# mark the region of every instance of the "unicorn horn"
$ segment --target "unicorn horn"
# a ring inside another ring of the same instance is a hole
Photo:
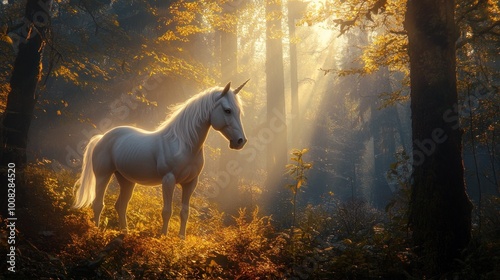
[[[235,95],[238,94],[238,93],[246,84],[250,79],[249,79],[246,81],[241,85],[233,91]]]

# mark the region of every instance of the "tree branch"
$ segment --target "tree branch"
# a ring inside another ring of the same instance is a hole
[[[457,42],[456,47],[458,49],[462,47],[468,43],[474,40],[478,37],[482,36],[489,33],[495,36],[497,36],[500,34],[492,30],[496,27],[499,26],[500,26],[500,21],[495,21],[497,22],[493,22],[493,24],[482,29],[477,32],[474,32],[472,36],[468,38],[466,38],[462,40]]]

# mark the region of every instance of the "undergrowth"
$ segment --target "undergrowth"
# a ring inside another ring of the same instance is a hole
[[[160,236],[161,220],[161,188],[137,186],[128,208],[129,234],[123,235],[119,232],[114,204],[118,193],[117,185],[113,182],[107,191],[101,227],[97,228],[91,221],[91,209],[76,210],[71,208],[73,184],[76,176],[69,172],[54,172],[43,166],[32,165],[27,170],[19,188],[23,188],[22,206],[19,210],[16,274],[8,273],[4,262],[0,266],[2,272],[0,278],[13,279],[407,279],[416,274],[412,264],[415,260],[406,228],[404,204],[406,195],[394,196],[399,202],[391,204],[384,213],[371,208],[366,202],[355,200],[340,202],[331,194],[324,197],[322,204],[299,209],[294,234],[288,229],[274,228],[272,217],[264,215],[257,208],[240,210],[228,225],[226,215],[204,197],[195,193],[191,201],[192,209],[185,240],[178,239],[179,221],[180,190],[176,190],[174,213],[167,236]],[[463,260],[457,260],[457,270],[450,275],[462,279],[494,279],[498,274],[498,253],[500,249],[498,234],[498,199],[492,198],[484,211],[482,235],[478,235],[464,254]],[[7,249],[2,241],[1,254]],[[7,235],[3,230],[2,239]],[[208,187],[201,184],[199,188]]]

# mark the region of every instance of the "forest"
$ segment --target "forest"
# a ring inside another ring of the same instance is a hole
[[[496,0],[198,0],[0,0],[0,163],[1,247],[0,279],[500,279],[500,3]]]

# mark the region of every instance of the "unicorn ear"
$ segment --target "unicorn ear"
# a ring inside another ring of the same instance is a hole
[[[230,89],[231,82],[229,82],[225,87],[222,92],[220,96],[221,97],[222,97],[226,94],[227,94]]]
[[[233,91],[235,95],[238,94],[238,93],[246,84],[250,79],[249,79],[246,81],[241,85]]]

